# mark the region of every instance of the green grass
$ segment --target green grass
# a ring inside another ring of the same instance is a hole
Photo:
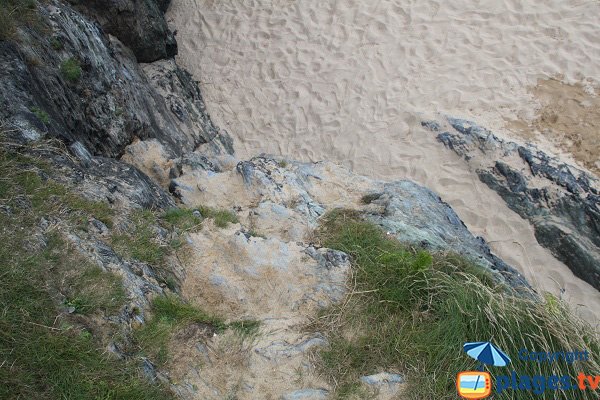
[[[135,333],[135,338],[142,352],[149,356],[153,361],[161,365],[167,362],[168,358],[168,349],[171,338],[179,329],[192,324],[204,324],[209,325],[216,331],[221,331],[225,329],[226,325],[222,320],[209,315],[201,310],[189,304],[182,302],[177,296],[160,296],[153,299],[152,310],[153,316],[148,322],[140,327]]]
[[[60,68],[61,73],[65,79],[71,82],[77,82],[81,77],[82,72],[79,60],[74,57],[65,60],[61,63]]]
[[[104,271],[100,268],[81,261],[78,268],[73,272],[66,275],[64,281],[65,283],[63,292],[66,296],[65,301],[65,305],[74,308],[74,312],[84,314],[88,314],[100,310],[104,311],[109,314],[116,313],[124,303],[126,298],[123,288],[122,280],[118,275]]]
[[[127,217],[130,223],[125,229],[121,229],[111,235],[111,244],[114,250],[123,257],[129,259],[134,259],[151,264],[155,269],[158,278],[172,291],[176,291],[179,285],[177,280],[167,266],[168,256],[175,254],[183,255],[180,251],[185,245],[184,233],[199,231],[202,227],[203,218],[212,218],[216,226],[223,228],[230,223],[238,222],[237,217],[232,212],[205,207],[199,207],[195,209],[181,208],[172,208],[160,214],[149,210],[136,210]],[[166,240],[159,237],[157,231],[161,226],[169,231],[171,237]],[[201,212],[201,216],[193,214],[197,211]]]
[[[139,375],[139,368],[134,363],[118,360],[106,351],[106,338],[110,333],[110,325],[101,325],[102,315],[113,315],[123,306],[125,297],[121,280],[118,276],[103,271],[83,258],[64,240],[61,225],[51,225],[44,238],[33,235],[42,218],[48,221],[62,220],[67,225],[72,217],[91,216],[88,211],[106,210],[97,204],[80,198],[55,182],[40,177],[44,163],[32,158],[0,149],[0,203],[5,211],[0,211],[0,264],[2,268],[0,275],[0,399],[120,399],[135,400],[172,398],[158,386],[151,385]],[[75,314],[67,314],[66,307],[74,307]]]
[[[164,365],[169,359],[169,346],[174,336],[184,328],[196,324],[205,325],[207,329],[221,334],[228,329],[232,329],[241,340],[255,337],[258,333],[261,321],[249,320],[234,321],[226,324],[223,319],[213,316],[190,304],[183,302],[179,297],[172,295],[155,297],[152,306],[152,317],[143,325],[136,330],[134,335],[141,352],[145,354],[159,365]]]
[[[210,207],[201,206],[193,209],[185,208],[172,208],[166,211],[161,217],[162,220],[166,222],[171,229],[175,229],[181,232],[191,232],[199,230],[201,227],[201,223],[204,218],[213,219],[216,226],[223,228],[227,227],[231,223],[238,223],[239,221],[236,215],[230,211],[212,208]],[[200,212],[201,216],[193,215],[196,211]]]
[[[187,232],[199,230],[201,227],[202,218],[193,214],[195,210],[191,209],[181,208],[171,208],[164,213],[161,218],[168,223],[171,228],[175,228],[180,231]]]
[[[42,122],[46,125],[49,124],[50,120],[49,114],[43,110],[37,107],[31,107],[31,112]]]
[[[479,365],[461,350],[465,342],[491,340],[513,357],[509,368],[488,368],[493,376],[514,370],[520,374],[539,375],[569,375],[574,377],[581,371],[591,374],[600,374],[600,369],[597,361],[569,365],[565,363],[541,364],[520,361],[517,355],[521,348],[539,351],[586,349],[596,356],[600,350],[598,338],[591,328],[570,315],[561,302],[556,299],[536,302],[513,296],[480,268],[455,255],[435,254],[406,246],[388,237],[376,226],[362,220],[356,213],[339,210],[325,216],[317,234],[324,246],[344,251],[353,258],[354,292],[342,305],[330,308],[318,322],[319,328],[328,333],[331,348],[320,353],[320,369],[337,388],[338,399],[357,396],[359,377],[385,370],[400,372],[407,377],[408,385],[406,399],[456,399],[455,379],[457,372],[475,369]],[[515,396],[521,400],[541,398],[531,392],[514,392],[509,389],[494,399],[509,399]],[[596,398],[591,391],[576,390],[569,393],[556,392],[562,398],[577,399]]]
[[[158,218],[151,210],[136,210],[128,216],[131,224],[127,229],[112,235],[111,243],[115,251],[125,258],[131,258],[154,265],[159,265],[163,263],[164,259],[168,252],[166,246],[160,243],[155,230],[158,223]]]
[[[216,226],[221,228],[225,228],[231,223],[237,223],[240,221],[237,217],[233,212],[226,210],[210,208],[211,207],[199,206],[198,209],[204,218],[208,218],[213,219]]]
[[[259,329],[261,324],[260,321],[254,320],[243,320],[241,321],[236,321],[229,323],[228,327],[236,331],[240,336],[245,337],[252,337],[258,334]]]
[[[9,40],[14,38],[18,27],[32,23],[35,17],[36,2],[33,0],[0,0],[0,40]]]
[[[0,201],[4,200],[10,204],[19,194],[28,199],[32,207],[41,213],[53,213],[65,215],[71,222],[92,217],[101,221],[111,228],[113,224],[114,212],[108,204],[83,198],[62,185],[50,179],[43,179],[42,176],[48,172],[50,167],[45,161],[28,157],[15,153],[9,153],[0,148],[0,169],[6,173],[0,178]]]
[[[248,235],[252,237],[256,237],[266,239],[266,236],[263,234],[254,229],[250,229],[247,233]]]
[[[57,36],[50,38],[49,41],[50,44],[54,50],[59,51],[63,49],[64,47],[63,43],[62,42]]]

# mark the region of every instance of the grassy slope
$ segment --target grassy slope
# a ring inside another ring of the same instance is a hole
[[[0,215],[1,236],[0,245],[0,311],[0,398],[47,399],[164,399],[170,397],[158,387],[149,384],[139,376],[137,366],[118,360],[106,353],[102,340],[92,333],[93,324],[88,324],[90,317],[113,313],[123,305],[124,296],[121,279],[92,265],[70,248],[62,238],[62,224],[78,224],[92,216],[110,223],[112,212],[106,205],[85,200],[73,194],[59,184],[39,177],[45,167],[42,162],[1,150],[0,155],[0,202],[4,210]],[[43,238],[33,234],[43,218],[51,223]],[[75,311],[73,315],[65,314],[66,307],[72,307]]]
[[[355,213],[337,210],[324,219],[319,235],[323,245],[346,252],[352,256],[354,269],[354,292],[343,305],[330,308],[320,320],[320,328],[329,333],[331,348],[320,354],[320,368],[336,387],[338,397],[365,396],[357,382],[360,376],[390,370],[406,374],[409,387],[405,398],[424,399],[456,399],[455,379],[457,372],[474,369],[479,365],[462,351],[462,344],[471,341],[492,341],[511,355],[513,361],[509,368],[490,368],[491,375],[508,374],[514,369],[519,374],[539,375],[569,375],[574,377],[581,372],[600,374],[597,361],[569,365],[565,363],[541,364],[519,361],[517,355],[520,348],[538,351],[589,350],[591,354],[598,354],[600,347],[598,339],[589,327],[574,318],[557,299],[549,296],[546,302],[533,302],[511,296],[482,271],[459,257],[446,254],[431,254],[422,250],[410,248],[386,236],[376,225],[362,221]],[[516,395],[520,400],[541,398],[529,392],[513,392],[508,390],[494,399],[509,399]],[[592,393],[575,390],[561,395],[568,399],[597,398]]]
[[[45,176],[49,166],[42,161],[0,148],[0,227],[2,234],[0,244],[0,311],[0,398],[56,399],[172,399],[171,394],[140,377],[138,362],[118,360],[105,352],[106,336],[117,333],[108,328],[108,333],[97,334],[99,327],[96,322],[105,316],[117,313],[124,303],[125,297],[120,277],[103,271],[90,263],[72,249],[63,238],[64,232],[73,229],[86,229],[88,218],[93,217],[112,227],[114,211],[105,204],[86,200]],[[202,219],[187,209],[171,209],[161,215],[144,209],[128,214],[126,228],[112,229],[109,241],[123,257],[150,263],[168,287],[176,287],[165,259],[180,247],[181,235],[201,228]],[[173,295],[156,297],[152,305],[152,318],[133,332],[137,351],[161,365],[167,362],[169,343],[177,332],[192,324],[205,324],[218,331],[232,329],[242,337],[254,334],[260,324],[256,321],[234,321],[229,324],[190,305]],[[201,208],[203,217],[214,219],[218,227],[237,221],[236,216],[226,211]],[[164,245],[156,230],[159,225],[165,227],[173,241]],[[43,236],[34,234],[44,219],[49,225]],[[68,308],[74,310],[73,314],[65,313]]]

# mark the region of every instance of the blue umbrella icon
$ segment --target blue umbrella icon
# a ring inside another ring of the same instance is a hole
[[[504,352],[490,342],[473,342],[469,343],[465,343],[463,347],[464,351],[471,357],[482,363],[479,369],[483,371],[483,364],[495,366],[505,366],[509,364],[511,360]]]
[[[463,349],[468,355],[481,363],[478,370],[483,371],[483,365],[504,366],[508,365],[511,361],[509,357],[501,350],[490,342],[472,342],[463,344]],[[480,376],[478,376],[475,385],[475,389],[477,387]]]

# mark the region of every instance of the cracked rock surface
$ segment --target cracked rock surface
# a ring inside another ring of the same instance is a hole
[[[575,275],[600,290],[600,201],[599,182],[593,175],[581,169],[563,162],[530,145],[526,146],[500,139],[488,130],[472,122],[453,118],[449,118],[441,123],[436,121],[427,121],[422,124],[436,133],[438,140],[462,157],[475,168],[480,180],[498,193],[512,210],[530,221],[534,228],[537,241],[571,269]]]

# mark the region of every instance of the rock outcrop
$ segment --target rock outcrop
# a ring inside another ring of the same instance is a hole
[[[77,9],[99,22],[104,31],[116,37],[132,51],[139,62],[146,63],[173,57],[177,54],[177,45],[174,35],[169,29],[164,17],[164,14],[169,6],[170,0],[113,0],[109,1],[91,0],[69,0]]]
[[[171,190],[186,205],[204,204],[234,209],[243,214],[248,224],[270,237],[276,237],[289,241],[304,241],[317,226],[319,218],[328,210],[347,208],[359,210],[368,218],[402,241],[437,251],[451,250],[468,258],[495,274],[501,280],[516,288],[528,286],[523,277],[515,270],[493,255],[484,240],[473,236],[453,210],[435,194],[426,188],[409,181],[384,182],[356,175],[345,169],[329,162],[309,163],[283,162],[267,157],[256,157],[249,161],[240,162],[235,169],[217,171],[201,167],[183,167],[181,176],[171,182]],[[370,204],[364,204],[365,195],[371,199]]]
[[[126,147],[136,139],[156,139],[175,157],[195,149],[202,144],[223,142],[214,146],[232,152],[231,143],[225,132],[217,132],[207,115],[197,84],[172,61],[161,61],[160,65],[140,67],[131,52],[118,39],[107,35],[95,24],[65,4],[55,1],[37,8],[46,31],[30,27],[20,29],[20,42],[0,41],[0,118],[8,125],[26,132],[34,139],[36,130],[63,140],[68,144],[79,142],[95,155],[119,157]],[[143,70],[151,72],[150,82]],[[169,92],[164,98],[158,91],[159,86],[161,92]]]
[[[500,139],[488,130],[468,121],[453,118],[449,118],[442,123],[434,121],[427,121],[422,124],[437,133],[438,140],[462,157],[475,168],[480,179],[503,198],[511,209],[530,221],[534,227],[537,241],[552,252],[554,256],[566,264],[574,274],[600,290],[600,193],[598,189],[599,182],[590,174],[580,169],[562,162],[531,145],[525,146]]]

